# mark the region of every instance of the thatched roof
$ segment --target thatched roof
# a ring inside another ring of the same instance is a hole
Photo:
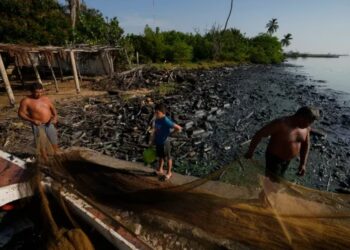
[[[8,44],[0,43],[0,52],[8,53],[11,57],[15,57],[17,61],[17,64],[21,66],[26,65],[31,65],[31,58],[33,54],[37,54],[45,56],[51,61],[53,60],[53,55],[58,54],[61,58],[65,58],[68,56],[66,52],[72,51],[72,50],[76,52],[95,53],[107,51],[118,50],[122,47],[100,46],[101,45],[96,46],[92,46],[83,44],[72,47],[47,46],[24,45],[14,44]]]

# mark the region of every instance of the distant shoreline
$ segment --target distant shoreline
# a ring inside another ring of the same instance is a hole
[[[338,58],[342,56],[350,56],[347,54],[318,54],[306,53],[292,52],[288,52],[290,53],[286,53],[283,55],[287,58],[301,58],[299,57],[305,58],[309,57],[314,58]]]

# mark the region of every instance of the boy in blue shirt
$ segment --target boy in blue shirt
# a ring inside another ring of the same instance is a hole
[[[157,156],[159,159],[158,174],[163,175],[164,170],[163,168],[165,159],[167,160],[168,170],[165,176],[166,179],[170,179],[172,174],[171,172],[172,166],[171,147],[168,138],[171,132],[171,129],[174,129],[175,132],[181,132],[182,128],[169,119],[166,115],[166,107],[162,104],[157,104],[155,107],[155,116],[156,118],[154,126],[155,130],[155,141]]]

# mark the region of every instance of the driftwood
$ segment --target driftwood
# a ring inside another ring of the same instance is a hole
[[[139,70],[141,70],[145,67],[143,66],[139,66],[137,67],[136,67],[130,70],[124,71],[119,73],[115,73],[114,76],[118,76],[119,77],[128,75],[135,72]]]

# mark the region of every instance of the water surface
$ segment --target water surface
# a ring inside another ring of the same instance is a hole
[[[291,71],[304,74],[313,80],[318,80],[325,81],[325,83],[319,82],[320,85],[322,85],[322,88],[328,88],[336,91],[345,92],[350,94],[350,56],[342,56],[338,58],[306,58],[288,59],[288,63],[303,67],[289,68]]]

